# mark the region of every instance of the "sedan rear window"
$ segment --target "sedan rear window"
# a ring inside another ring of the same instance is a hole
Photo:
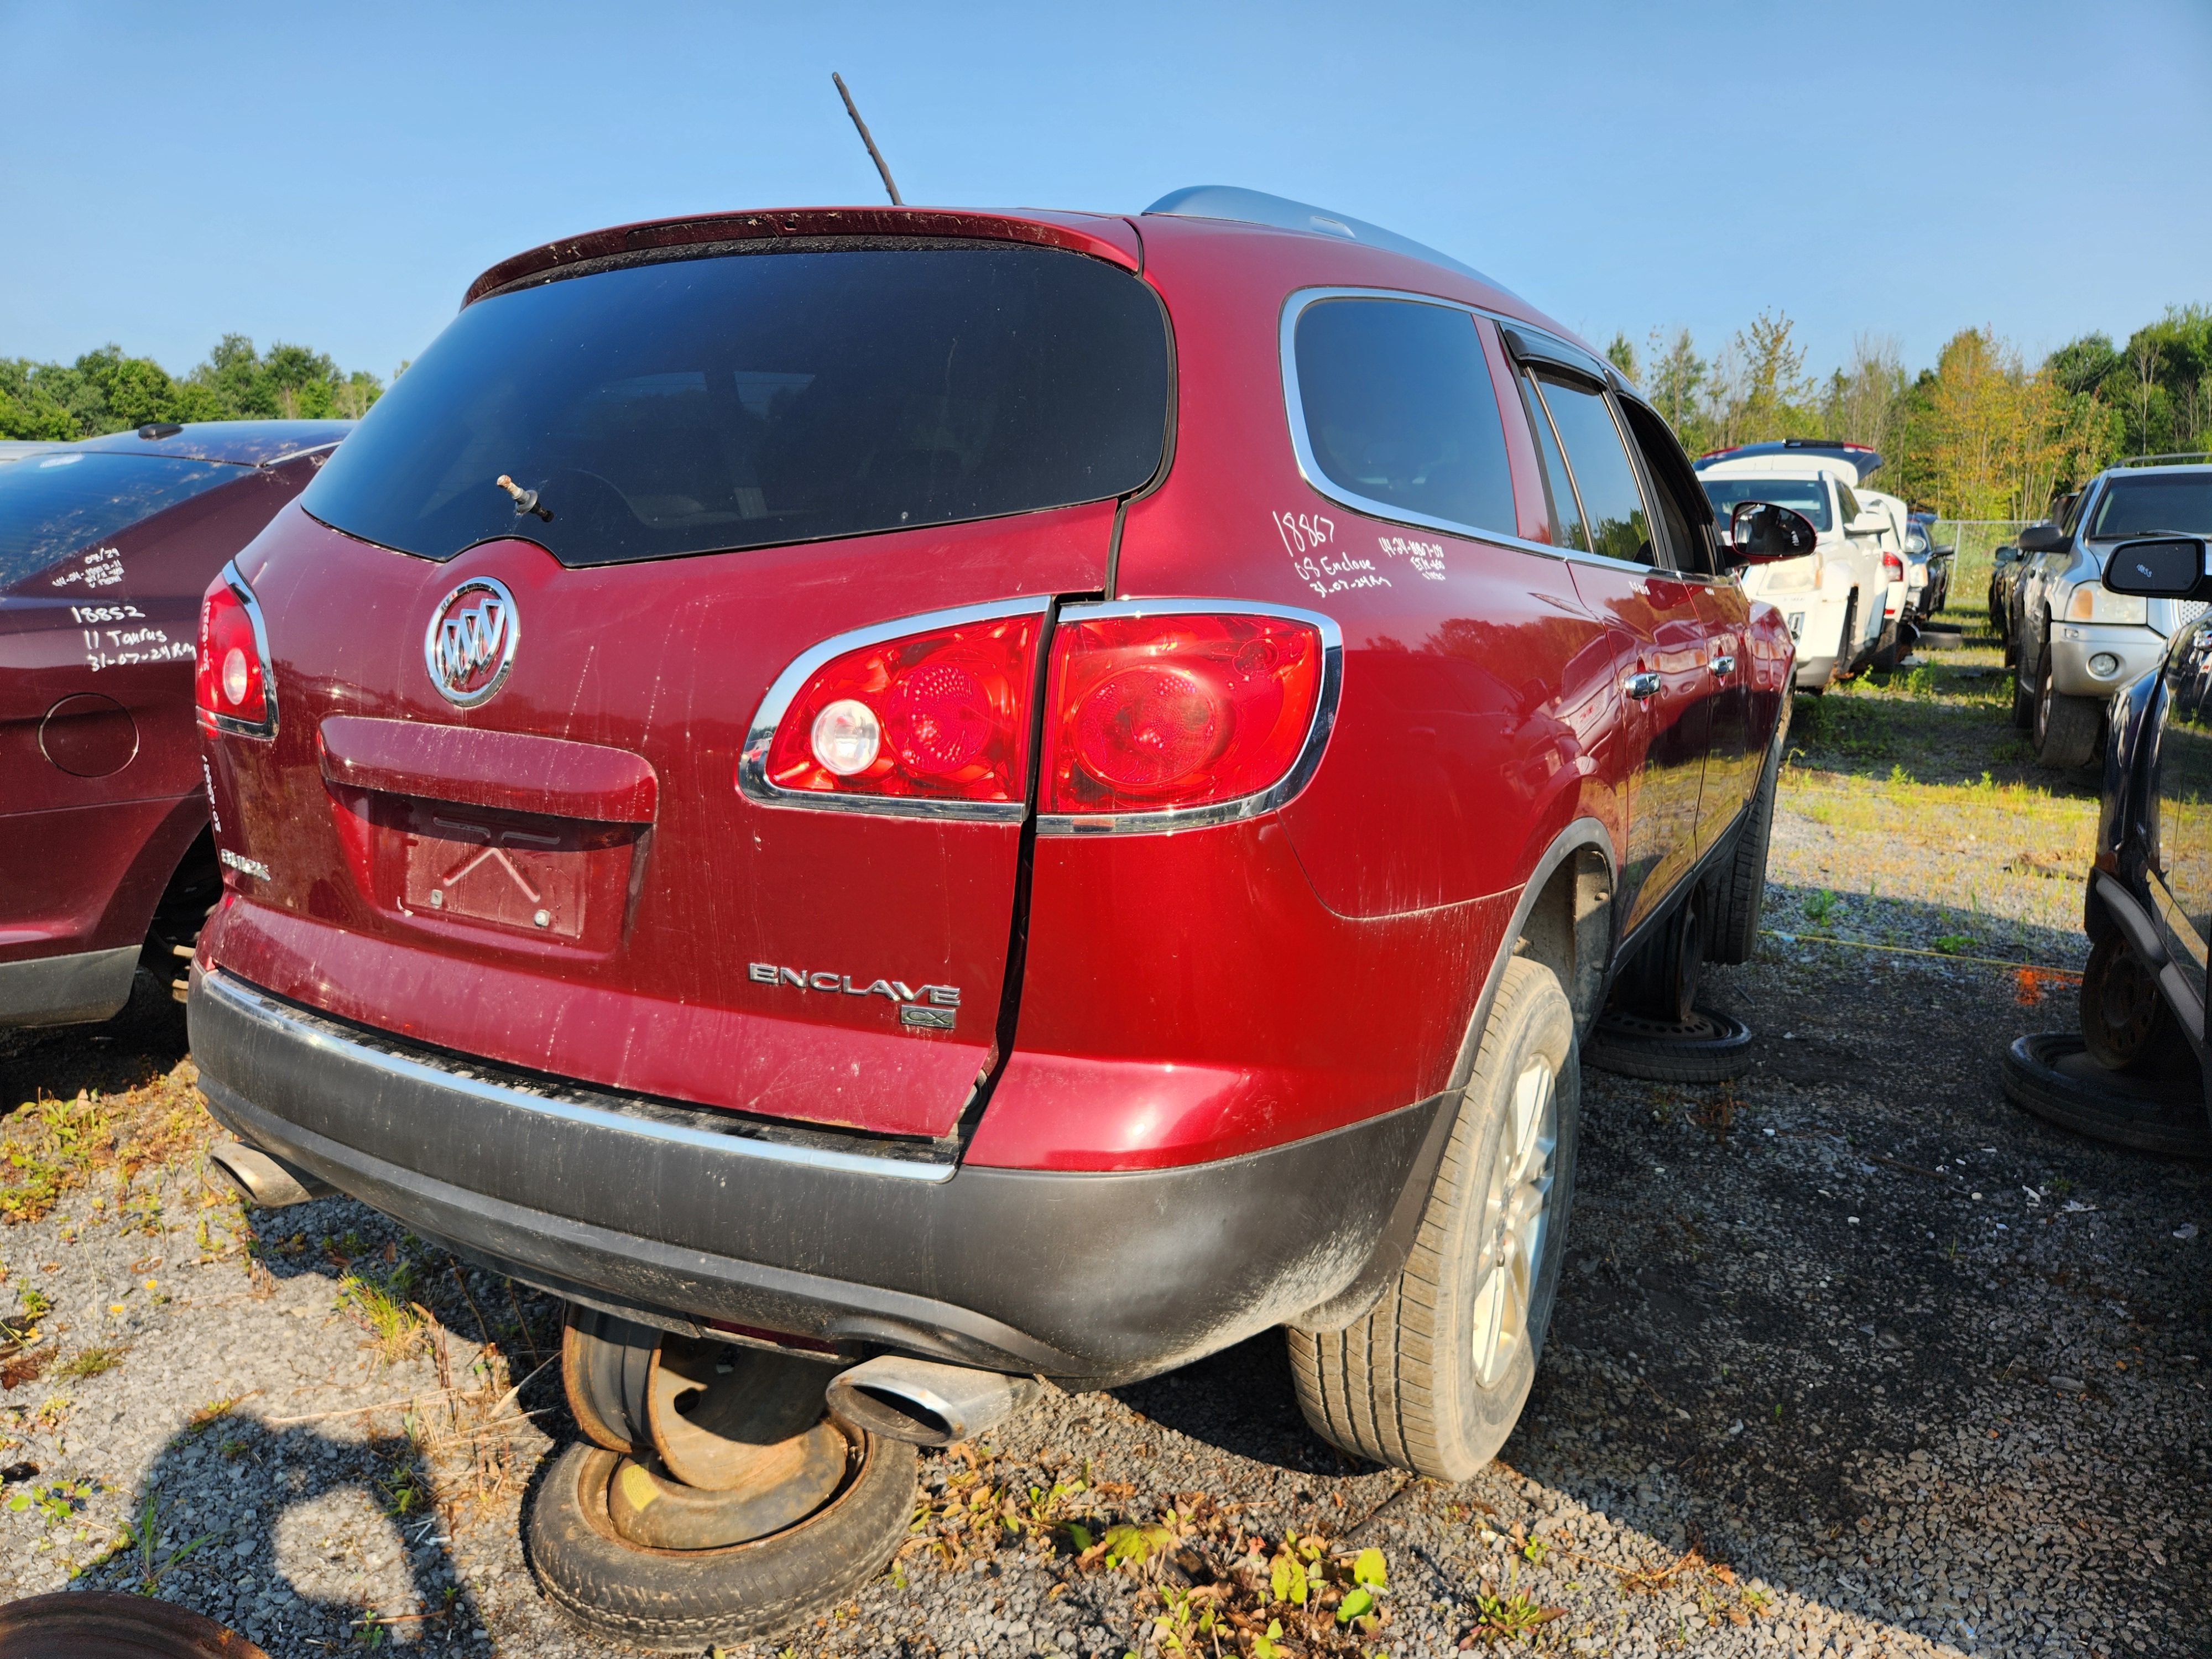
[[[1334,487],[1383,516],[1407,513],[1449,525],[1512,534],[1516,530],[1514,500],[1498,403],[1473,318],[1464,311],[1418,301],[1346,298],[1317,301],[1298,314],[1295,328],[1295,365],[1304,434],[1314,463]]]
[[[2194,472],[2120,478],[2112,482],[2095,505],[2086,536],[2097,540],[2161,534],[2212,536],[2212,474]]]
[[[604,564],[951,523],[1112,498],[1143,486],[1161,464],[1168,422],[1169,360],[1164,316],[1151,290],[1129,274],[1088,257],[1051,250],[977,243],[933,247],[738,252],[600,270],[485,299],[465,310],[374,407],[301,499],[313,515],[362,538],[440,561],[497,536],[526,536],[570,566]],[[537,496],[527,512],[498,479]]]
[[[149,456],[70,449],[25,457],[0,465],[0,590],[9,588],[76,552],[92,547],[159,512],[246,474],[236,465]]]
[[[1735,506],[1746,501],[1763,501],[1789,508],[1808,518],[1818,532],[1828,532],[1832,523],[1826,486],[1821,480],[1756,477],[1702,480],[1705,494],[1713,505],[1718,522],[1726,527]]]

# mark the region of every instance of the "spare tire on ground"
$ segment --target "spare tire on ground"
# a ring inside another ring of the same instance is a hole
[[[1686,1021],[1672,1021],[1610,1009],[1594,1022],[1581,1053],[1585,1064],[1623,1076],[1662,1082],[1712,1083],[1732,1079],[1747,1069],[1752,1058],[1751,1031],[1743,1022],[1727,1013],[1697,1007]]]
[[[2021,1036],[2005,1051],[2000,1066],[2002,1085],[2008,1097],[2033,1115],[2095,1139],[2136,1150],[2183,1157],[2212,1158],[2212,1132],[2199,1077],[2162,1079],[2107,1070],[2089,1055],[2081,1035],[2071,1031],[2050,1031]]]

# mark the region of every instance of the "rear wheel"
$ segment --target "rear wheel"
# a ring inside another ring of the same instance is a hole
[[[1897,669],[1901,656],[1899,624],[1893,621],[1885,625],[1872,656],[1870,665],[1877,672],[1887,673]]]
[[[2114,930],[2094,947],[2080,988],[2081,1032],[2088,1054],[2108,1070],[2156,1079],[2177,1079],[2197,1075],[2197,1062],[2180,1024],[2159,988],[2155,975],[2130,945],[2124,935]]]
[[[1571,1191],[1580,1084],[1572,1009],[1553,969],[1518,956],[1508,962],[1407,1263],[1374,1310],[1340,1331],[1287,1331],[1294,1379],[1302,1409],[1316,1432],[1346,1451],[1445,1481],[1464,1480],[1488,1463],[1511,1431],[1528,1394],[1555,1297]]]
[[[1729,965],[1750,961],[1757,949],[1782,747],[1778,740],[1771,749],[1730,856],[1716,877],[1712,924],[1708,933],[1707,953],[1713,961]]]
[[[2047,646],[2039,660],[2032,726],[2038,763],[2051,769],[2066,769],[2081,767],[2094,757],[2101,727],[2102,706],[2097,699],[2057,694],[2054,690],[2051,652]]]

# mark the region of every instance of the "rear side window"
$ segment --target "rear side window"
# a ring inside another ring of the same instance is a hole
[[[1311,463],[1335,490],[1383,516],[1407,514],[1452,526],[1515,534],[1516,522],[1510,468],[1496,397],[1473,317],[1463,310],[1411,301],[1343,297],[1315,301],[1297,314],[1293,335],[1297,410]]]
[[[1649,565],[1656,562],[1650,532],[1635,471],[1602,393],[1545,375],[1534,377],[1567,459],[1586,528],[1589,550],[1601,556]]]
[[[0,465],[0,590],[11,587],[74,553],[89,548],[152,515],[247,473],[239,466],[169,458],[65,449]]]
[[[951,523],[1108,499],[1142,487],[1160,466],[1168,425],[1169,358],[1165,318],[1152,291],[1130,274],[1085,256],[1045,249],[977,243],[954,246],[737,253],[605,270],[486,299],[465,309],[386,395],[301,499],[315,516],[362,538],[441,561],[488,538],[525,535],[569,566],[603,564]],[[537,493],[536,512],[521,513],[498,478]]]

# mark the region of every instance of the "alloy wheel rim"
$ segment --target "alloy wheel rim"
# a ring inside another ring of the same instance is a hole
[[[1472,1356],[1478,1384],[1493,1387],[1529,1342],[1529,1317],[1547,1232],[1557,1139],[1556,1075],[1550,1060],[1537,1056],[1516,1077],[1492,1165],[1483,1210],[1471,1326]]]

